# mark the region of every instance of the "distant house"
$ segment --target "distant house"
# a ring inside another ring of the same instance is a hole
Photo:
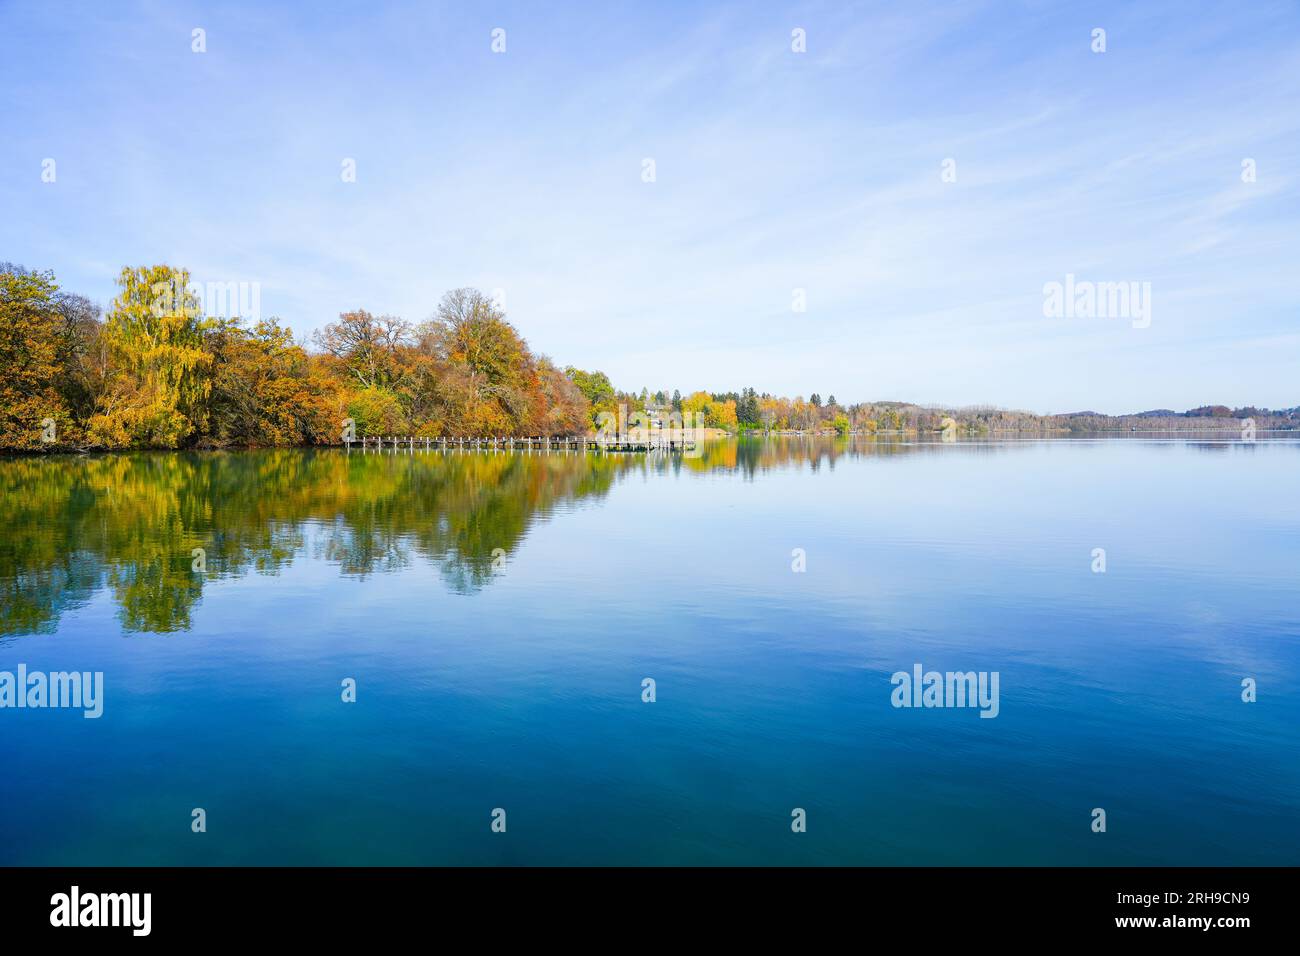
[[[666,415],[670,414],[671,408],[668,404],[661,405],[653,402],[647,402],[645,406],[645,414],[651,428],[659,428],[663,427],[663,421]]]

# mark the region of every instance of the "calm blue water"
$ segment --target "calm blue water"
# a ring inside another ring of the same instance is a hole
[[[704,460],[281,451],[0,461],[0,669],[104,671],[107,688],[100,720],[67,710],[0,709],[0,864],[1300,864],[1300,444],[1060,441],[939,444],[764,442],[717,445]],[[890,675],[919,663],[927,670],[998,671],[1000,711],[893,708]],[[506,809],[507,833],[490,832],[492,809]],[[194,807],[207,810],[207,833],[190,832]],[[806,809],[807,833],[791,832],[791,809]],[[1091,832],[1092,808],[1106,809],[1107,832]],[[1241,701],[1244,677],[1257,680],[1258,702]],[[357,680],[357,702],[341,701],[342,679]],[[192,571],[192,548],[205,548],[207,571]],[[656,702],[641,701],[644,677],[656,680]],[[1106,549],[1106,573],[1092,572],[1094,548]],[[806,572],[791,571],[795,548],[806,552]]]

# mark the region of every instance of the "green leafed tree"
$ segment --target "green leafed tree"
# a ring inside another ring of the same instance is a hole
[[[565,369],[565,373],[587,399],[592,422],[596,423],[596,417],[602,412],[616,413],[618,401],[616,391],[605,373],[598,371],[587,371],[570,366]]]

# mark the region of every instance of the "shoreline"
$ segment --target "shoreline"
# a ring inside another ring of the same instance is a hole
[[[1258,442],[1242,437],[1241,428],[1193,428],[1128,430],[1116,428],[1079,430],[1063,429],[989,429],[976,434],[958,432],[950,441],[973,441],[1017,437],[1066,440],[1099,437],[1203,439],[1207,437],[1227,437],[1245,444]],[[345,449],[349,446],[342,441],[333,443],[271,445],[261,444],[198,445],[180,448],[149,446],[126,448],[55,446],[44,448],[0,448],[0,459],[34,458],[59,455],[102,456],[144,453],[213,453],[270,450],[312,450]],[[852,431],[842,435],[832,432],[810,432],[749,429],[735,432],[710,427],[702,438],[708,442],[772,439],[815,439],[819,440],[925,438],[944,439],[942,430]],[[661,440],[675,442],[695,440],[689,429],[685,438],[681,430],[653,431],[630,429],[620,438],[610,439],[611,443],[637,443]],[[1300,440],[1300,428],[1256,429],[1255,434],[1277,437],[1294,436]],[[464,450],[487,451],[492,445],[469,444],[493,442],[494,436],[467,438]],[[422,450],[421,436],[398,436],[398,450],[405,448],[408,438],[415,437],[417,450]],[[505,442],[525,436],[496,436],[495,440]],[[587,441],[598,441],[599,435],[593,432],[584,436]],[[498,451],[521,450],[502,445]],[[391,442],[394,436],[384,436],[385,442]],[[560,436],[552,436],[559,442],[565,440]]]

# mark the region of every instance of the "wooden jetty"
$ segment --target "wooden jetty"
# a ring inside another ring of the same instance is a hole
[[[627,436],[500,436],[484,437],[366,436],[342,440],[342,445],[350,452],[355,446],[364,452],[469,451],[505,452],[510,451],[584,453],[635,453],[682,452],[693,449],[696,442],[652,435],[644,438],[633,439]]]

